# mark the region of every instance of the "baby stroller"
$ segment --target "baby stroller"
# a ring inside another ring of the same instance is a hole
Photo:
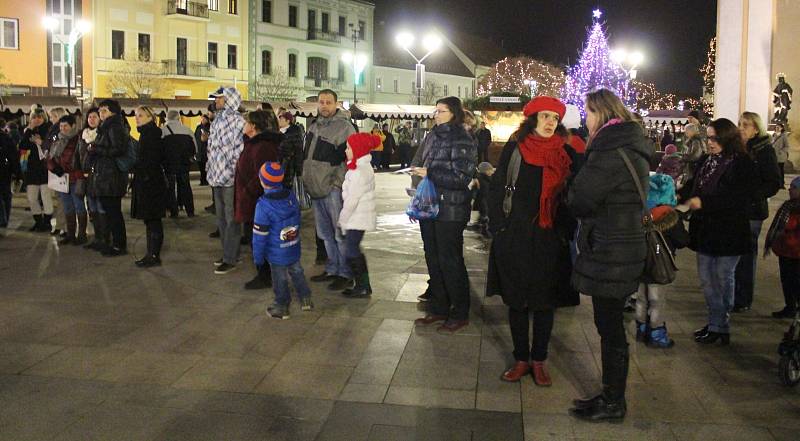
[[[800,383],[800,311],[798,311],[789,329],[784,335],[783,339],[779,345],[778,352],[781,356],[779,362],[779,373],[781,381],[784,385],[792,387]]]

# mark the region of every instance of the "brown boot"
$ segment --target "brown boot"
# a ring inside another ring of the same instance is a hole
[[[533,373],[533,377],[535,384],[539,386],[548,387],[552,385],[552,381],[546,368],[544,361],[533,361],[530,365],[531,369]]]
[[[77,214],[77,232],[75,240],[73,245],[81,245],[87,243],[87,228],[88,218],[86,212],[81,214]]]

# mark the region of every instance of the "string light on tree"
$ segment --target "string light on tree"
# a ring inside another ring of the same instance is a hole
[[[505,58],[496,63],[488,73],[482,77],[477,86],[477,96],[483,96],[505,92],[523,96],[528,96],[531,92],[530,82],[536,82],[536,94],[541,95],[558,96],[564,84],[564,72],[557,67],[547,63],[527,57],[516,57],[514,58]]]
[[[706,63],[703,66],[700,71],[703,76],[703,95],[702,104],[704,112],[709,115],[713,112],[715,77],[715,66],[717,41],[716,36],[710,40]]]

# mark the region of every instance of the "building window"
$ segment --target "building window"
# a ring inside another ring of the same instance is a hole
[[[237,69],[237,46],[235,45],[228,45],[228,55],[227,53],[228,59],[227,57],[228,65],[228,69]]]
[[[446,97],[449,93],[448,86],[446,83],[443,87],[443,92]]]
[[[377,76],[375,80],[376,88],[378,91],[382,90],[382,78],[378,77]]]
[[[219,0],[208,0],[208,9],[211,11],[219,11]]]
[[[290,4],[289,9],[289,27],[297,28],[298,26],[297,22],[298,12],[298,7]]]
[[[338,16],[338,35],[342,36],[346,36],[346,17],[342,16]]]
[[[64,61],[62,46],[60,43],[52,43],[52,56],[53,78],[53,86],[62,86],[66,83],[63,69],[64,65],[63,61]]]
[[[330,17],[328,13],[322,13],[322,25],[321,23],[322,28],[322,32],[328,33],[330,29]]]
[[[272,64],[271,52],[268,50],[262,50],[261,57],[262,66],[261,67],[261,75],[271,75],[271,62]]]
[[[318,57],[309,57],[307,60],[307,77],[315,79],[328,79],[328,60],[324,58]]]
[[[398,81],[397,79],[394,79],[393,84],[393,89],[394,93],[398,93],[399,86]]]
[[[17,19],[0,18],[0,25],[2,32],[0,35],[0,48],[5,49],[19,49],[19,25]]]
[[[461,95],[462,89],[460,85],[458,87],[458,95],[457,95],[460,99],[461,97]]]
[[[112,59],[123,59],[125,47],[124,46],[124,31],[112,30],[111,48],[112,52]]]
[[[288,55],[288,76],[291,78],[296,78],[297,76],[297,55],[292,53]]]
[[[365,40],[366,36],[366,23],[363,21],[359,21],[358,24],[358,38],[361,40]]]
[[[266,0],[262,0],[262,22],[267,23],[272,23],[272,1]]]
[[[218,64],[218,44],[215,42],[208,42],[207,60],[208,64],[217,68]]]
[[[140,61],[150,61],[151,46],[150,43],[150,34],[143,34],[139,33],[138,36],[138,55]]]
[[[238,13],[238,0],[228,0],[228,13],[233,15],[237,15]]]

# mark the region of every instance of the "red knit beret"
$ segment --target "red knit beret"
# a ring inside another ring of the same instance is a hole
[[[354,159],[357,159],[370,153],[371,150],[381,144],[381,140],[378,136],[367,133],[356,133],[349,136],[347,140],[348,145],[350,146],[353,152]]]
[[[559,115],[559,119],[563,119],[566,112],[566,107],[564,103],[557,98],[546,96],[538,96],[530,101],[524,106],[523,113],[526,118],[541,111],[551,111],[556,113]]]

